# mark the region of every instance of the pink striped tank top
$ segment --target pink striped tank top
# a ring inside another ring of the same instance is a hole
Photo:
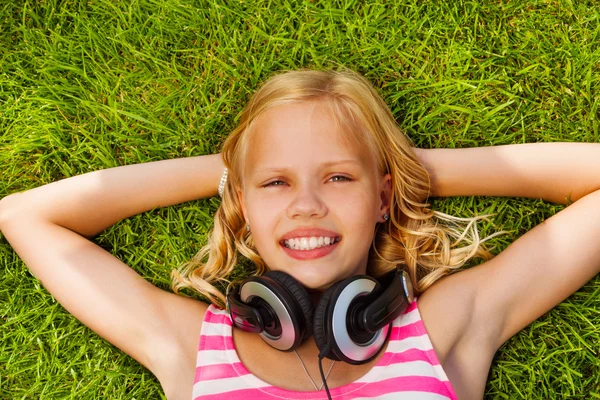
[[[389,342],[384,354],[372,369],[359,379],[346,385],[329,389],[332,399],[375,399],[383,400],[396,399],[427,400],[458,399],[436,355],[420,315],[416,299],[408,309],[393,322]],[[193,400],[212,400],[225,398],[251,400],[265,399],[278,400],[297,399],[312,400],[327,399],[325,390],[304,392],[287,390],[270,385],[249,372],[241,362],[235,350],[232,335],[232,320],[227,311],[210,305],[205,315],[201,330],[193,390]]]

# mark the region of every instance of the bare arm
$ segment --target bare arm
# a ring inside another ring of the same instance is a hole
[[[197,348],[197,334],[206,308],[206,304],[156,288],[122,262],[86,238],[94,235],[122,219],[158,207],[215,195],[223,166],[220,155],[210,155],[120,167],[90,173],[66,179],[21,193],[10,195],[0,201],[0,230],[23,261],[49,292],[74,316],[101,336],[150,369],[163,384],[187,377],[191,387],[194,365],[183,364],[181,354],[192,354]],[[177,389],[165,387],[167,391]]]
[[[497,256],[487,262],[441,279],[419,298],[422,314],[428,318],[432,341],[448,351],[446,362],[453,366],[454,375],[450,379],[467,382],[465,377],[481,376],[482,370],[486,374],[494,354],[505,341],[565,299],[600,272],[600,254],[597,241],[600,234],[600,145],[585,143],[542,143],[463,149],[416,150],[432,177],[433,196],[481,195],[538,198],[560,204],[569,204],[568,197],[573,203],[521,236]]]
[[[219,180],[224,168],[220,155],[212,155],[160,161],[113,168],[88,173],[59,181],[21,193],[14,194],[2,200],[0,208],[0,221],[9,215],[22,214],[18,218],[39,219],[66,228],[87,237],[91,237],[114,224],[120,220],[157,207],[162,207],[201,198],[205,198],[216,195]]]
[[[414,149],[431,175],[433,196],[496,196],[540,198],[553,203],[567,205],[600,188],[600,144],[584,143],[535,143],[459,149]]]

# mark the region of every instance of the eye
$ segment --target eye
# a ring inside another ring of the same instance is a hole
[[[337,175],[330,178],[331,181],[336,182],[351,181],[351,179],[345,176],[339,175]]]
[[[280,180],[275,180],[277,181],[273,181],[264,185],[263,187],[265,187],[282,186],[286,183]]]

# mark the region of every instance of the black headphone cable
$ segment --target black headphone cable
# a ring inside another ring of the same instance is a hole
[[[319,368],[322,381],[327,394],[328,400],[332,400],[323,370],[322,363],[322,361],[326,354],[330,353],[330,345],[328,345],[319,353],[318,357],[319,363]]]

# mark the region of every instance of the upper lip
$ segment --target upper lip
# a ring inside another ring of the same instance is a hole
[[[313,227],[305,227],[301,228],[297,228],[293,230],[286,233],[281,239],[281,242],[292,238],[307,237],[330,237],[336,238],[340,236],[338,233],[329,230]]]

